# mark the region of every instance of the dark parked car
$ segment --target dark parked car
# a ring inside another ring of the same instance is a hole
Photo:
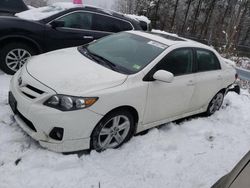
[[[250,152],[248,152],[234,168],[230,173],[224,176],[213,185],[212,188],[249,188],[250,186]]]
[[[27,10],[28,10],[28,8],[22,0],[0,0],[0,15],[13,15],[13,14]]]
[[[85,44],[113,33],[129,30],[142,30],[140,22],[135,19],[132,19],[122,14],[102,9],[89,6],[77,5],[69,3],[57,3],[50,6],[33,9],[16,14],[17,17],[0,16],[0,68],[5,72],[9,74],[14,74],[26,61],[30,56],[58,49]]]

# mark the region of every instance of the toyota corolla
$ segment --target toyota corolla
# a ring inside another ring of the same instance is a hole
[[[115,34],[83,46],[60,50],[34,57],[27,62],[14,76],[11,81],[9,97],[9,104],[14,112],[17,123],[32,137],[44,147],[57,152],[68,152],[87,149],[102,151],[109,148],[117,148],[126,142],[135,134],[161,124],[196,114],[205,112],[208,116],[215,113],[221,106],[226,93],[235,80],[235,68],[225,63],[223,59],[214,49],[196,42],[170,35],[165,34],[130,31]]]

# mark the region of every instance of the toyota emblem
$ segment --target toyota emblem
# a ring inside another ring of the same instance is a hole
[[[20,76],[18,80],[18,85],[21,86],[22,84],[22,78]]]

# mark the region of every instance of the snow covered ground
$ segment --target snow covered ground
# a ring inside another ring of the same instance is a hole
[[[54,187],[67,188],[71,187],[78,188],[98,188],[100,183],[100,188],[195,188],[204,188],[209,187],[219,178],[226,173],[228,173],[232,168],[250,148],[250,95],[245,93],[239,96],[233,93],[228,94],[223,105],[223,109],[210,117],[196,117],[178,124],[171,123],[152,130],[146,135],[135,137],[121,148],[116,150],[109,150],[102,153],[93,152],[78,157],[78,155],[64,155],[48,151],[42,148],[21,130],[13,120],[11,111],[7,104],[8,85],[11,77],[0,72],[0,188],[32,188],[36,187],[43,188]]]

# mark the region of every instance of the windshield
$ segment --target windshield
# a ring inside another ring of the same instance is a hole
[[[127,74],[132,74],[140,71],[147,65],[164,51],[168,47],[166,45],[138,35],[125,32],[117,34],[115,34],[104,38],[88,45],[87,49],[89,53],[94,55],[100,57],[113,65],[116,69],[125,70]]]
[[[55,3],[55,4],[48,6],[37,8],[32,9],[16,14],[17,17],[28,20],[32,20],[36,21],[44,19],[56,14],[65,10],[76,7],[77,6],[72,3]]]

